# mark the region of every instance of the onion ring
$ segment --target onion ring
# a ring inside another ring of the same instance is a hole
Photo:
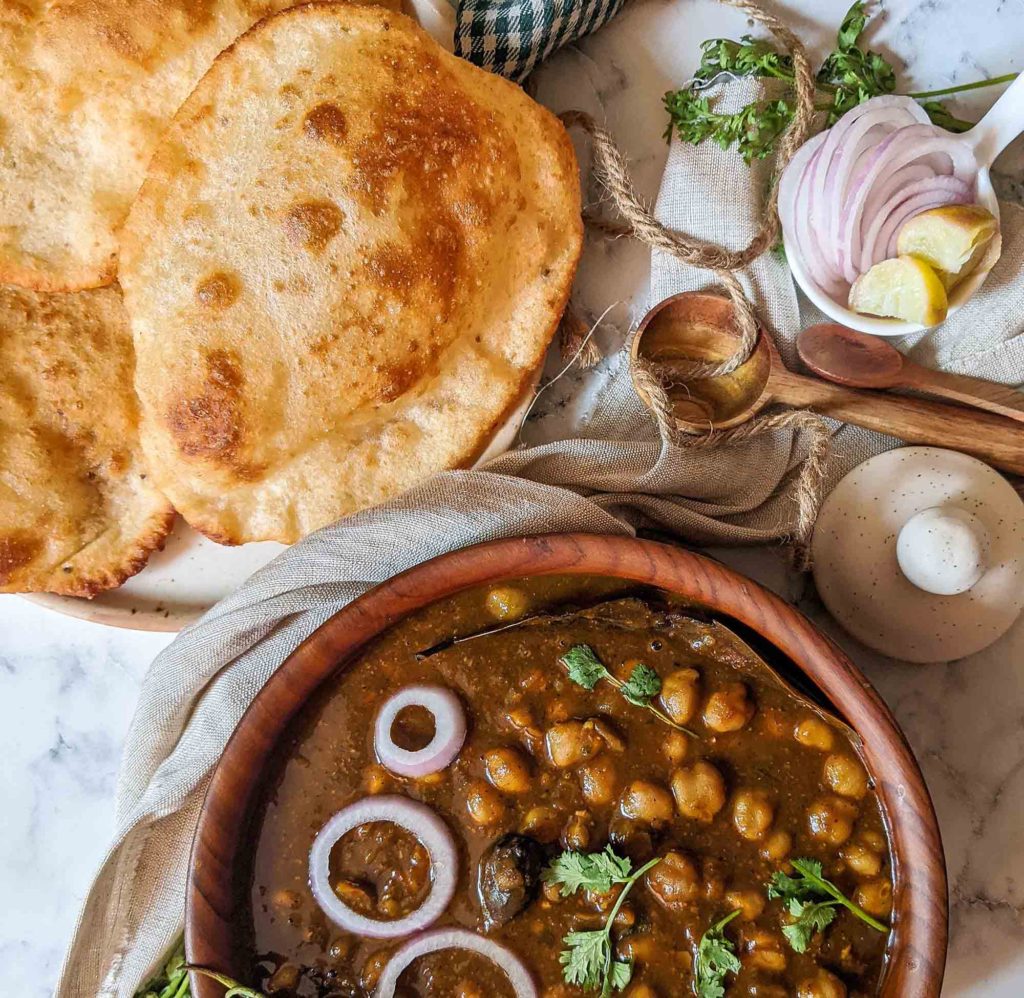
[[[457,696],[445,687],[426,685],[412,685],[404,688],[387,700],[381,708],[375,722],[374,743],[376,754],[382,765],[398,775],[417,778],[429,775],[445,768],[456,758],[465,740],[466,730],[465,713]],[[391,736],[391,728],[399,712],[408,706],[422,706],[432,714],[435,724],[434,738],[424,748],[414,751],[403,749],[394,742]]]
[[[456,847],[450,831],[440,817],[422,803],[396,795],[383,795],[365,798],[341,810],[326,823],[315,839],[309,856],[309,883],[315,899],[326,915],[343,930],[372,938],[395,938],[417,932],[429,926],[444,912],[454,895],[458,872]],[[423,904],[409,915],[390,921],[372,919],[353,910],[338,897],[330,883],[330,853],[336,842],[349,830],[370,822],[390,822],[413,834],[424,846],[430,855],[432,887]]]
[[[519,957],[506,947],[488,938],[461,928],[441,929],[427,932],[406,943],[394,953],[386,965],[374,993],[374,998],[393,998],[401,974],[416,958],[445,949],[465,949],[479,954],[490,960],[506,974],[517,998],[537,998],[538,992],[529,970]]]

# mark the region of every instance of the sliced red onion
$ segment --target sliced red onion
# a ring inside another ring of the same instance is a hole
[[[430,926],[446,909],[455,892],[457,877],[457,853],[452,835],[440,817],[424,804],[396,795],[382,795],[365,798],[341,810],[326,823],[314,840],[309,859],[309,883],[316,901],[327,916],[343,930],[370,938],[394,938],[409,935]],[[371,822],[390,822],[408,831],[423,844],[430,856],[432,886],[429,894],[421,906],[407,916],[391,921],[373,919],[356,912],[342,901],[334,891],[330,876],[330,855],[333,847],[348,831]]]
[[[822,161],[817,175],[814,195],[819,204],[829,204],[828,240],[834,252],[838,253],[840,213],[853,172],[863,163],[864,156],[888,134],[905,125],[928,122],[927,114],[910,98],[887,95],[869,100],[852,109],[845,115],[826,133],[828,137],[822,152]],[[838,255],[834,261],[838,267]]]
[[[978,165],[972,149],[964,140],[932,125],[923,109],[910,98],[888,96],[871,99],[848,112],[831,129],[807,143],[790,162],[780,180],[779,212],[787,247],[800,262],[808,280],[838,302],[845,302],[850,283],[876,263],[894,253],[899,226],[918,212],[942,205],[974,200]]]
[[[444,769],[456,758],[465,740],[466,730],[465,713],[457,696],[451,691],[441,686],[423,685],[412,685],[404,688],[387,700],[378,713],[375,725],[374,742],[376,754],[381,764],[393,772],[403,776],[419,778]],[[429,744],[420,750],[412,751],[401,748],[393,740],[391,734],[392,725],[401,710],[411,706],[423,706],[434,717],[435,733]]]
[[[963,141],[948,133],[937,134],[938,130],[932,125],[911,125],[892,133],[879,147],[878,153],[866,175],[850,195],[843,209],[844,224],[842,228],[841,243],[848,248],[849,253],[844,262],[844,275],[852,282],[861,273],[854,263],[860,260],[862,225],[865,207],[873,186],[895,168],[936,152],[947,153],[953,161],[954,176],[963,181],[973,183],[977,172],[977,164],[973,150]]]
[[[488,938],[464,929],[453,928],[449,929],[436,929],[422,934],[406,943],[393,954],[383,970],[375,992],[375,998],[394,998],[400,975],[412,962],[421,956],[447,949],[462,949],[480,954],[504,971],[517,998],[537,998],[538,992],[530,971],[519,957],[506,947]]]

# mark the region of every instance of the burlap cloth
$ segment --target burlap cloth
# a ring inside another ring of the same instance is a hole
[[[57,986],[60,997],[130,996],[181,933],[188,853],[207,778],[235,725],[259,689],[296,645],[351,599],[403,569],[450,550],[492,538],[561,531],[586,531],[629,534],[642,525],[661,528],[695,543],[763,544],[787,537],[795,510],[789,488],[803,449],[796,433],[781,431],[724,449],[692,452],[664,444],[632,388],[624,353],[605,360],[603,387],[576,416],[571,438],[513,451],[476,470],[440,474],[400,498],[324,529],[284,553],[182,634],[155,660],[144,681],[127,741],[117,795],[116,836],[86,901]],[[1017,385],[1024,381],[1024,210],[1004,204],[1005,252],[982,292],[943,328],[910,344],[912,356],[925,363]],[[674,143],[657,203],[657,215],[672,227],[734,247],[745,244],[756,226],[759,192],[767,185],[767,163],[748,170],[738,156],[707,143],[699,148]],[[768,253],[747,274],[748,290],[776,337],[787,364],[796,365],[792,339],[802,323],[819,320],[797,296],[783,260]],[[847,426],[838,430],[828,472],[832,482],[860,460],[899,442]],[[652,263],[652,299],[710,284],[707,276],[655,253]],[[750,94],[743,83],[735,85],[737,103],[745,103]]]

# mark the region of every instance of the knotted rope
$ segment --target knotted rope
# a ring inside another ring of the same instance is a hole
[[[673,374],[692,379],[721,377],[734,371],[751,356],[759,334],[759,322],[736,272],[749,265],[775,244],[779,235],[778,176],[808,136],[814,118],[814,76],[803,43],[779,19],[750,0],[718,0],[744,12],[767,27],[793,58],[795,105],[793,118],[780,139],[774,177],[758,229],[746,247],[733,251],[664,226],[637,195],[624,158],[608,131],[583,111],[570,110],[560,116],[566,127],[579,127],[591,137],[595,175],[606,190],[621,222],[585,216],[589,224],[612,236],[628,235],[694,266],[712,272],[731,300],[738,341],[736,352],[721,361],[673,362]],[[662,373],[650,364],[635,359],[633,374],[638,390],[650,408],[663,440],[676,446],[704,449],[738,443],[775,429],[806,430],[809,437],[808,453],[802,464],[796,486],[797,518],[792,535],[798,567],[809,568],[808,544],[822,496],[829,439],[828,426],[819,415],[801,409],[765,414],[732,429],[696,436],[679,433]]]

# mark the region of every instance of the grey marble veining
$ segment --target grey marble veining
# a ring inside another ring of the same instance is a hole
[[[15,597],[0,596],[0,938],[0,994],[36,998],[49,994],[82,898],[113,831],[113,802],[120,752],[141,676],[168,637],[113,630],[54,615]],[[945,996],[1019,998],[1024,989],[1024,621],[993,647],[967,660],[939,667],[895,664],[857,645],[831,622],[808,585],[788,574],[777,551],[717,551],[718,556],[795,601],[851,654],[891,705],[918,756],[934,798],[944,838],[951,886],[952,935]],[[537,94],[554,108],[580,106],[606,121],[627,154],[639,192],[653,201],[664,164],[662,92],[683,82],[695,66],[701,39],[751,30],[744,16],[711,0],[634,0],[614,24],[557,57],[536,76]],[[908,89],[927,89],[1024,68],[1024,0],[885,0],[871,41],[894,60]],[[595,316],[612,307],[597,339],[604,352],[612,352],[646,301],[650,257],[637,244],[590,237],[579,280],[582,303]],[[790,0],[776,5],[819,55],[828,49],[849,0]],[[541,425],[545,434],[574,422],[574,399],[601,379],[601,368],[587,375],[573,371],[540,397],[526,439]],[[1019,142],[998,163],[1001,195],[1024,200]],[[962,116],[979,116],[997,95],[982,90],[955,105]],[[564,366],[555,355],[548,362],[549,378]],[[588,201],[600,201],[600,190],[588,188]]]

